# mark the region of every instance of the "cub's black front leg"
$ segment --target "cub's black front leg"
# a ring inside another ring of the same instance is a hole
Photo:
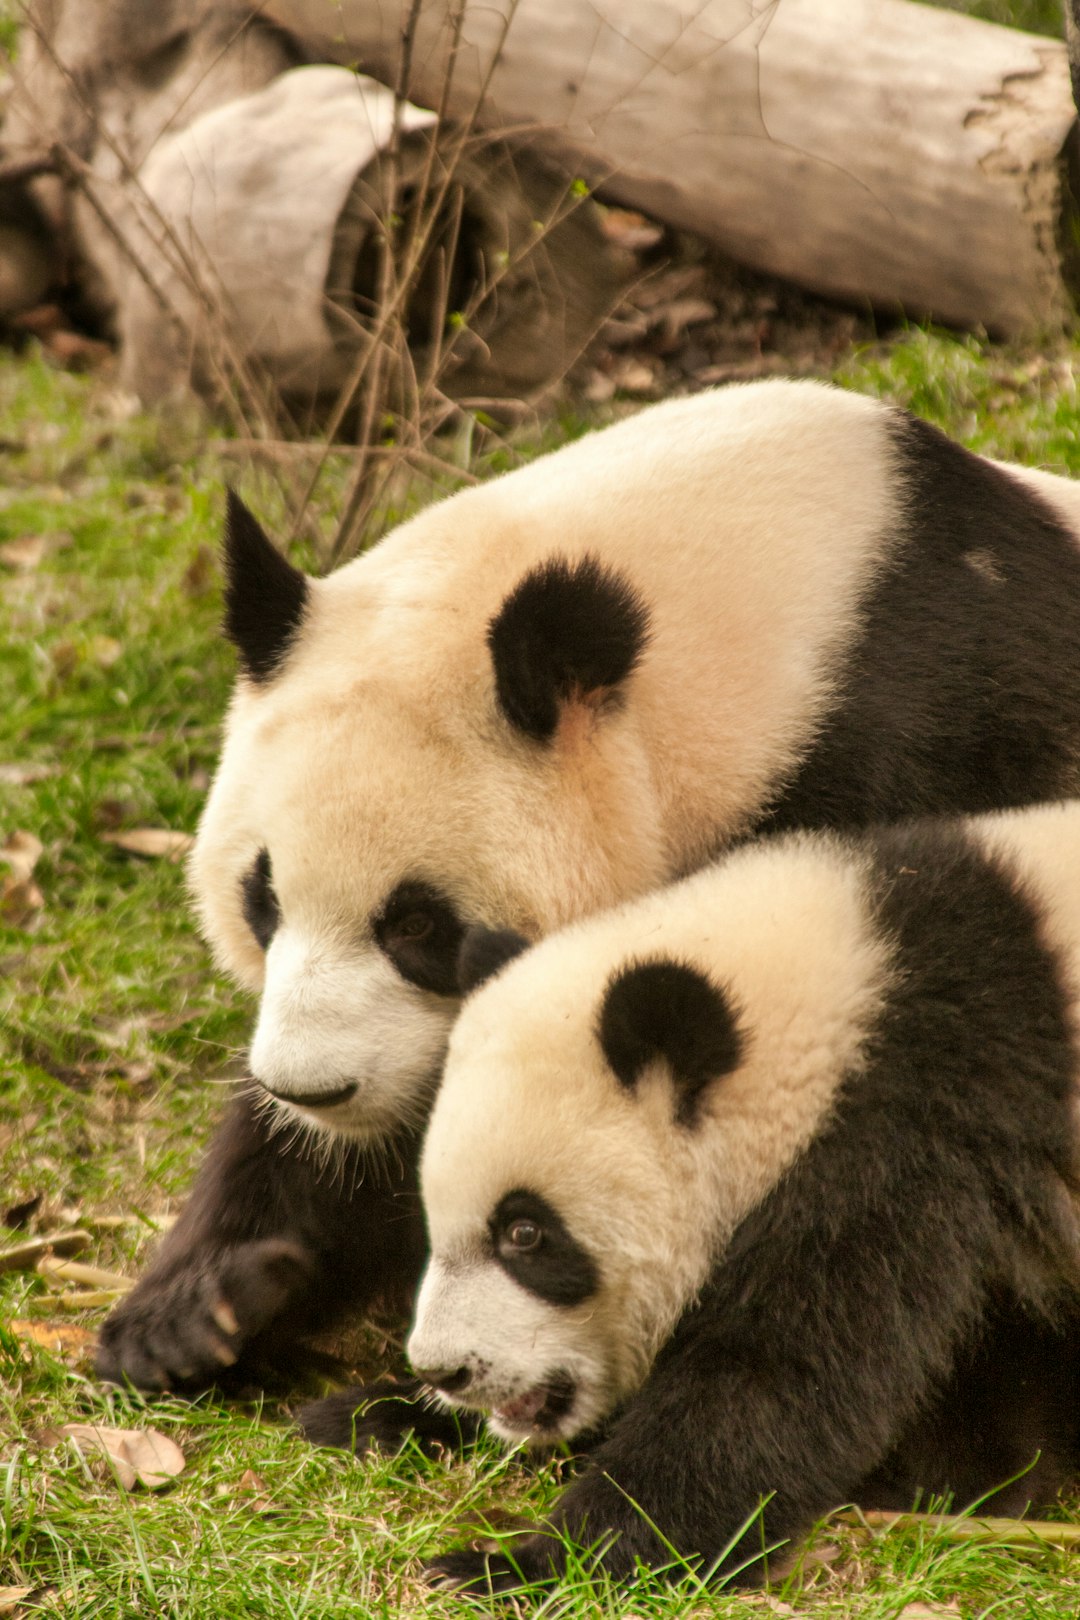
[[[276,1133],[251,1089],[237,1097],[212,1143],[183,1212],[132,1293],[110,1314],[103,1327],[97,1361],[99,1377],[145,1389],[195,1389],[231,1377],[260,1378],[292,1363],[300,1342],[346,1315],[385,1300],[404,1305],[415,1289],[424,1259],[424,1231],[416,1183],[417,1144],[413,1138],[371,1149],[337,1143],[328,1155],[288,1131]]]
[[[296,1420],[305,1437],[315,1445],[355,1451],[360,1457],[371,1452],[396,1452],[411,1439],[428,1455],[458,1451],[477,1438],[484,1423],[478,1414],[448,1410],[436,1405],[429,1391],[416,1379],[402,1379],[352,1387],[301,1407]]]

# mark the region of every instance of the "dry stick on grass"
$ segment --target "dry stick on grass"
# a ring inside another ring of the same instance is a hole
[[[1080,1548],[1080,1525],[992,1516],[949,1515],[928,1513],[849,1510],[834,1515],[835,1521],[877,1534],[899,1531],[924,1530],[948,1540],[1014,1547],[1031,1546],[1047,1546],[1068,1549]]]

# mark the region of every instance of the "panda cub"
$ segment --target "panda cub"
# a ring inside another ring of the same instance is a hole
[[[501,969],[522,942],[476,932],[463,947],[467,973],[496,976],[464,1004],[427,1134],[420,1173],[432,1248],[407,1349],[415,1369],[453,1409],[486,1411],[496,1435],[541,1444],[599,1434],[597,1447],[552,1514],[554,1529],[603,1550],[602,1565],[618,1578],[677,1554],[744,1581],[762,1577],[761,1550],[788,1544],[839,1503],[909,1509],[919,1493],[948,1494],[961,1506],[992,1492],[996,1512],[1046,1502],[1080,1457],[1080,1252],[1077,1222],[1077,995],[1080,988],[1080,803],[949,824],[926,822],[858,837],[795,833],[740,850],[684,882],[555,935]],[[538,1532],[512,1542],[508,1555],[454,1552],[432,1565],[434,1579],[499,1589],[559,1575],[560,1542]],[[763,1500],[762,1523],[742,1530]]]
[[[243,1374],[342,1312],[415,1285],[424,1256],[415,1153],[458,1005],[454,963],[466,929],[507,927],[533,938],[670,881],[708,862],[726,843],[763,829],[859,825],[921,814],[970,813],[1080,793],[1080,490],[1068,480],[994,465],[894,407],[818,383],[768,381],[666,402],[421,512],[371,551],[321,580],[293,569],[234,498],[226,534],[226,626],[241,660],[223,751],[192,854],[191,888],[218,962],[260,997],[250,1054],[251,1086],[237,1098],[185,1209],[143,1279],[104,1324],[98,1370],[146,1388],[207,1384],[230,1362]]]

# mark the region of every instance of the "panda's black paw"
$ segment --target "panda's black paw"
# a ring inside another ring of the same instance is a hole
[[[459,1451],[478,1436],[482,1420],[472,1413],[448,1411],[435,1405],[425,1387],[418,1380],[386,1381],[356,1386],[301,1407],[296,1422],[307,1439],[316,1445],[353,1451],[362,1456],[373,1452],[396,1453],[411,1438],[426,1454],[434,1456],[444,1451]]]
[[[424,1564],[422,1573],[428,1584],[435,1587],[453,1589],[467,1595],[484,1596],[507,1596],[518,1594],[535,1583],[503,1553],[464,1549],[445,1554]]]
[[[498,1550],[490,1544],[452,1551],[427,1562],[423,1567],[424,1578],[430,1585],[458,1590],[466,1594],[480,1596],[508,1596],[553,1585],[559,1579],[563,1558],[560,1543],[548,1535],[536,1532],[514,1538],[506,1552]]]
[[[183,1267],[157,1279],[151,1271],[104,1322],[96,1359],[96,1372],[103,1381],[129,1384],[146,1391],[199,1389],[211,1385],[236,1364],[249,1341],[264,1330],[309,1285],[314,1259],[301,1245],[282,1239],[266,1239],[238,1246],[207,1261]]]

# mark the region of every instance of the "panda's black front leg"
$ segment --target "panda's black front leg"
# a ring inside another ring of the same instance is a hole
[[[424,1260],[424,1230],[416,1186],[416,1143],[412,1140],[371,1150],[338,1143],[325,1157],[287,1131],[276,1132],[253,1090],[243,1090],[217,1133],[182,1214],[133,1291],[108,1317],[102,1330],[96,1368],[101,1378],[146,1389],[196,1389],[228,1378],[261,1379],[292,1364],[302,1341],[352,1311],[360,1311],[389,1296],[404,1303],[414,1290]]]
[[[429,1455],[458,1451],[477,1438],[484,1424],[480,1414],[449,1410],[437,1405],[427,1388],[416,1379],[402,1379],[352,1387],[301,1407],[296,1419],[306,1439],[316,1445],[354,1451],[361,1456],[374,1452],[396,1452],[410,1439]]]

